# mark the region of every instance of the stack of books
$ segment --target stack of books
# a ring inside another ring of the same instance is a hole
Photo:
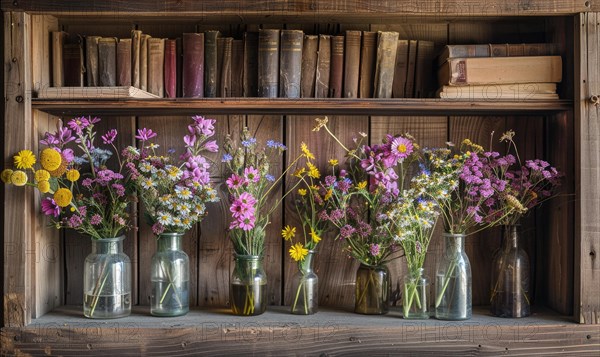
[[[541,99],[558,99],[557,84],[561,81],[562,71],[562,61],[556,44],[546,43],[537,43],[533,44],[484,44],[462,45],[447,45],[439,57],[438,62],[438,72],[439,88],[437,94],[440,98],[474,100],[494,100],[503,99],[518,100]]]

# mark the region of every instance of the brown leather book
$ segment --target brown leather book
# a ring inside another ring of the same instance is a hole
[[[243,40],[236,40],[234,39],[232,43],[231,68],[231,97],[243,97],[243,82],[244,54],[244,44]]]
[[[394,77],[392,87],[392,98],[405,98],[405,88],[407,77],[408,53],[409,44],[408,40],[398,40],[396,56],[396,61],[394,73]]]
[[[129,39],[120,39],[117,45],[117,86],[131,86],[131,68],[132,58],[131,54],[132,46],[132,39],[128,38]]]
[[[182,77],[183,83],[182,93],[184,97],[200,98],[204,96],[204,47],[205,41],[203,33],[183,33],[183,73]]]
[[[99,86],[116,86],[117,81],[116,62],[116,55],[117,39],[112,37],[99,39],[98,46],[99,66],[98,64],[99,72]]]
[[[97,87],[99,82],[98,61],[98,40],[102,37],[98,36],[85,36],[86,56],[86,66],[87,86],[92,87]]]
[[[532,56],[555,55],[561,54],[558,44],[554,43],[522,43],[520,44],[478,44],[456,45],[446,45],[438,58],[438,66],[441,66],[448,58],[467,57],[499,57]]]
[[[244,43],[243,75],[243,97],[258,97],[258,32],[244,32]]]
[[[218,82],[218,65],[217,40],[220,36],[220,32],[212,30],[204,32],[204,37],[205,41],[204,46],[204,91],[205,97],[216,97],[218,88],[217,86]]]
[[[392,98],[392,87],[394,75],[394,71],[396,62],[396,56],[398,40],[398,33],[396,32],[379,31],[378,33],[376,66],[375,73],[375,88],[374,97],[379,98]]]
[[[436,86],[434,82],[433,70],[434,50],[434,42],[419,40],[417,47],[417,54],[415,74],[415,98],[430,98],[434,96],[434,90]]]
[[[357,98],[358,96],[359,73],[360,65],[360,61],[361,31],[351,31],[346,31],[345,48],[344,52],[345,56],[344,70],[343,97],[348,98]]]
[[[176,40],[176,83],[177,81],[176,88],[176,97],[183,97],[183,42],[181,37],[177,37]]]
[[[409,40],[408,58],[407,71],[406,83],[405,88],[405,98],[414,98],[415,73],[416,66],[417,46],[417,40]]]
[[[279,88],[279,56],[280,30],[276,29],[259,29],[258,50],[258,97],[264,97],[275,98],[278,96]]]
[[[176,39],[166,39],[164,46],[164,96],[167,98],[176,98],[177,82],[177,76],[176,53]]]
[[[312,35],[306,35],[304,38],[302,53],[301,87],[301,97],[306,98],[315,97],[315,81],[317,61],[318,42],[319,40],[318,36]]]
[[[302,62],[302,51],[304,35],[302,30],[281,30],[281,41],[279,73],[279,97],[286,98],[300,98],[300,93]]]
[[[330,73],[331,55],[331,35],[319,35],[318,51],[317,56],[317,63],[315,77],[315,98],[327,98],[329,94]]]
[[[63,64],[64,86],[69,87],[79,87],[83,86],[84,82],[85,67],[84,65],[83,38],[79,35],[71,35],[64,38],[63,53]]]
[[[362,42],[360,66],[359,81],[359,98],[372,98],[373,96],[374,82],[375,66],[377,55],[377,32],[364,31],[362,35]]]
[[[142,30],[132,30],[132,50],[131,55],[132,59],[131,64],[131,85],[137,88],[141,87],[140,86],[140,54],[141,40]]]
[[[233,38],[229,37],[219,38],[217,43],[218,59],[218,73],[219,75],[217,83],[218,87],[217,96],[220,97],[231,97],[231,76],[232,46]]]
[[[148,38],[148,92],[156,95],[160,97],[164,97],[164,65],[165,43],[164,39],[160,38]]]
[[[331,54],[330,71],[329,94],[330,98],[342,98],[342,88],[344,68],[344,36],[333,36],[331,39]]]
[[[63,61],[63,50],[64,40],[67,35],[67,32],[57,31],[52,32],[52,70],[53,80],[52,82],[54,87],[62,87],[64,84]]]
[[[148,89],[148,40],[152,37],[147,34],[141,34],[140,47],[140,89],[147,91]]]

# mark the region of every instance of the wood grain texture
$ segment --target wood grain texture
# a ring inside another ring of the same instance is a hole
[[[4,186],[4,208],[2,225],[3,231],[3,325],[11,327],[25,326],[30,322],[34,301],[35,292],[31,286],[33,275],[32,262],[35,255],[34,244],[34,232],[33,217],[35,213],[33,188]],[[13,162],[12,157],[20,150],[32,147],[32,143],[31,80],[31,72],[28,68],[31,63],[31,48],[28,44],[31,40],[30,15],[18,12],[4,12],[4,93],[5,97],[4,112],[4,167],[12,167]]]

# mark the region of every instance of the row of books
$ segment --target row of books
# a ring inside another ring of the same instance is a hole
[[[530,99],[558,99],[557,84],[562,80],[562,61],[556,44],[548,43],[534,43],[532,44],[492,44],[452,45],[446,46],[438,61],[438,77],[440,86],[437,94],[440,98],[455,99],[469,99],[473,100],[482,99],[490,100],[503,99],[521,100]]]
[[[132,86],[162,97],[262,97],[307,98],[375,98],[430,97],[434,95],[434,43],[429,41],[403,40],[396,31],[347,31],[342,35],[308,35],[299,30],[262,29],[257,32],[245,32],[242,39],[221,36],[220,31],[207,31],[203,33],[183,33],[182,38],[174,39],[155,38],[138,30],[133,30],[131,38],[120,39],[109,37],[70,35],[64,32],[53,32],[53,87],[99,87]]]

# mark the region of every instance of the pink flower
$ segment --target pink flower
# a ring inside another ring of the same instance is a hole
[[[379,255],[380,251],[380,247],[379,244],[373,244],[373,242],[370,246],[370,254],[375,257]]]
[[[204,149],[205,149],[210,152],[218,152],[219,147],[218,146],[215,140],[213,140],[208,142],[204,145]]]
[[[193,135],[185,135],[183,139],[185,144],[186,144],[186,147],[193,147],[195,144],[196,140],[196,136],[192,134]]]
[[[91,217],[90,222],[90,224],[93,225],[97,225],[101,223],[102,222],[102,218],[99,214],[95,214]]]
[[[232,203],[230,209],[231,213],[234,218],[241,218],[246,217],[253,216],[255,211],[254,205],[256,202],[255,198],[251,194],[244,192],[236,199]]]
[[[164,226],[161,224],[157,222],[152,226],[152,230],[155,235],[159,235],[164,232]]]
[[[244,176],[246,180],[252,182],[256,183],[260,180],[260,176],[258,170],[251,166],[244,169]]]
[[[82,225],[82,221],[81,217],[77,215],[74,215],[70,217],[68,221],[69,226],[73,228],[76,228]]]
[[[239,188],[246,183],[245,179],[235,174],[232,174],[226,181],[226,183],[229,189],[237,189]]]
[[[198,134],[202,134],[206,136],[212,136],[214,133],[214,123],[217,121],[213,119],[205,119],[204,117],[200,116],[195,116],[191,118],[195,121],[196,126],[196,130]]]
[[[44,214],[49,216],[51,215],[56,218],[58,218],[60,214],[60,208],[53,199],[48,197],[41,201],[41,209]]]
[[[112,144],[115,139],[117,135],[117,130],[115,129],[110,129],[106,134],[101,137],[103,141],[103,143],[107,145]]]
[[[255,222],[255,218],[254,215],[250,215],[252,216],[244,217],[238,222],[238,227],[245,231],[249,231],[253,229],[254,227]]]
[[[142,129],[138,129],[137,131],[138,135],[135,136],[135,138],[143,141],[146,141],[157,136],[158,135],[151,130],[151,129],[144,128]]]
[[[413,151],[413,145],[410,140],[400,136],[394,139],[391,143],[391,151],[393,155],[400,159],[403,159],[409,156]]]

